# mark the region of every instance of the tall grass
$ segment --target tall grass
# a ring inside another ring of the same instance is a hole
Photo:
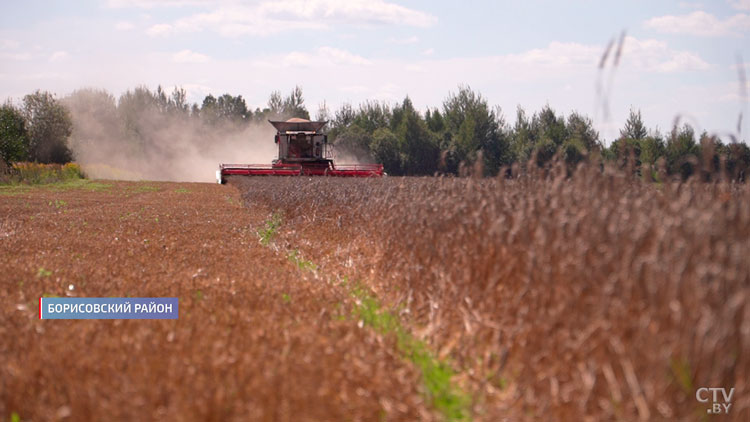
[[[577,420],[587,416],[597,419],[666,420],[694,419],[706,414],[705,405],[695,400],[695,388],[717,386],[737,388],[730,420],[746,420],[750,415],[750,315],[746,309],[750,290],[750,187],[726,182],[668,181],[655,185],[597,165],[583,166],[569,178],[562,163],[544,171],[536,171],[511,179],[403,178],[360,180],[283,178],[231,180],[240,186],[248,203],[282,211],[292,236],[310,241],[301,251],[316,262],[342,263],[379,292],[389,306],[403,306],[410,330],[454,362],[461,378],[474,394],[476,419],[495,420],[509,416],[515,419]]]
[[[0,182],[9,183],[43,184],[77,180],[86,178],[80,166],[76,163],[58,164],[44,164],[28,162],[13,163],[7,175],[4,175]]]

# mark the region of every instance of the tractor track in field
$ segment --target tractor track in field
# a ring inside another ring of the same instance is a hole
[[[429,420],[439,418],[425,398],[419,368],[403,358],[399,339],[362,326],[360,318],[352,318],[348,305],[356,300],[350,292],[305,267],[303,257],[289,257],[290,250],[262,246],[256,233],[268,219],[268,212],[260,207],[243,207],[238,191],[232,187],[204,184],[140,182],[82,182],[73,186],[13,187],[0,190],[0,250],[4,259],[0,265],[0,339],[0,408],[0,419],[16,414],[23,420],[266,420],[270,421]],[[112,296],[177,296],[180,301],[180,319],[159,321],[127,320],[38,320],[37,300],[43,295],[99,297]]]

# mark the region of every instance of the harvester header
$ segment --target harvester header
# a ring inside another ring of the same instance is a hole
[[[321,129],[329,122],[325,121],[314,121],[298,118],[294,118],[284,121],[269,121],[277,130],[274,140],[278,147],[278,158],[273,160],[271,164],[221,164],[217,173],[217,183],[224,183],[228,175],[259,176],[327,176],[350,177],[379,177],[383,175],[383,164],[334,164],[332,146],[328,142],[327,136]]]

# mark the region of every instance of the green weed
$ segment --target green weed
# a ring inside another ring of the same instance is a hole
[[[156,186],[151,185],[147,184],[139,184],[134,187],[131,189],[135,192],[140,193],[151,192],[155,192],[159,190],[160,189]]]
[[[56,200],[53,202],[54,201],[50,201],[48,205],[51,206],[53,206],[58,209],[64,208],[67,204],[67,202],[63,200]]]
[[[288,255],[288,259],[293,263],[301,270],[305,270],[316,271],[318,268],[316,264],[309,260],[306,260],[299,255],[299,251],[295,249],[291,251]]]
[[[471,398],[451,382],[454,373],[449,364],[439,359],[423,341],[415,338],[403,328],[396,314],[382,308],[379,302],[376,298],[360,287],[355,287],[352,291],[352,295],[358,300],[354,313],[363,323],[372,327],[377,331],[383,334],[396,334],[399,351],[420,370],[427,394],[433,405],[448,421],[467,421],[471,419],[470,412]]]
[[[128,220],[129,219],[133,217],[139,217],[138,212],[134,211],[122,215],[119,217],[120,221]]]
[[[670,359],[671,374],[677,382],[684,393],[690,395],[694,390],[692,378],[692,373],[689,362],[684,358],[674,358]]]
[[[265,221],[263,228],[259,229],[257,233],[260,239],[260,243],[266,247],[273,239],[277,233],[281,225],[281,217],[279,213],[274,213],[269,220]]]
[[[71,180],[65,180],[60,182],[43,184],[30,184],[18,182],[14,182],[6,184],[0,184],[0,195],[11,196],[15,196],[37,191],[51,191],[60,192],[72,190],[105,191],[110,189],[113,185],[98,182],[94,182],[86,179],[75,179]]]
[[[72,163],[62,164],[46,164],[27,162],[20,162],[18,163],[13,163],[9,179],[11,183],[42,184],[54,183],[75,180],[84,179],[85,177],[81,168],[78,164]]]
[[[48,277],[52,275],[52,271],[46,270],[45,268],[41,267],[38,269],[37,276],[39,278]]]

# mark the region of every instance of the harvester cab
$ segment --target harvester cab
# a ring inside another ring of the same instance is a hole
[[[227,176],[232,175],[255,176],[326,176],[351,177],[379,177],[383,175],[383,164],[334,164],[332,146],[328,142],[327,135],[321,131],[328,121],[313,121],[297,118],[293,118],[286,121],[269,121],[277,130],[274,140],[278,148],[278,158],[273,160],[271,164],[221,164],[216,174],[218,183],[225,183]]]
[[[327,135],[320,132],[326,121],[315,122],[297,118],[293,118],[286,121],[268,121],[278,130],[274,140],[278,147],[278,159],[274,160],[274,164],[316,163],[327,167],[332,160],[332,155],[328,143]]]

